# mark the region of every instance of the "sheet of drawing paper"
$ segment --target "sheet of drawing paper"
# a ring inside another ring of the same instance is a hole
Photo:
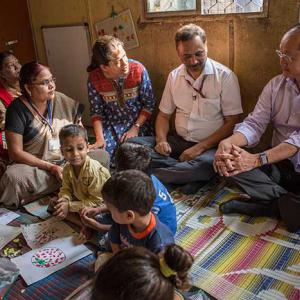
[[[76,238],[73,236],[68,236],[70,237],[56,239],[46,244],[39,248],[30,251],[25,254],[12,259],[12,262],[16,264],[20,271],[20,273],[27,285],[34,283],[65,267],[82,258],[93,253],[84,244],[77,245],[74,240]]]
[[[21,232],[21,228],[20,227],[16,227],[5,225],[1,225],[0,223],[0,249],[2,249],[5,245],[18,236]]]
[[[0,208],[0,224],[5,225],[9,223],[15,219],[19,217],[19,214],[16,213],[4,208]]]
[[[43,222],[27,225],[21,225],[22,232],[27,243],[32,249],[39,248],[45,244],[53,240],[60,238],[71,236],[78,235],[75,230],[74,230],[64,222],[60,220],[55,217],[50,219]]]
[[[51,214],[47,212],[48,206],[50,199],[51,198],[44,198],[30,203],[24,206],[25,209],[31,214],[39,217],[42,219],[47,219],[52,216],[51,215]]]

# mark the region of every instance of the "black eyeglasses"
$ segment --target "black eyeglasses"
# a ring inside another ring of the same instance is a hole
[[[33,83],[31,84],[38,85],[48,86],[52,83],[55,84],[56,80],[56,78],[54,77],[49,78],[51,79],[46,79],[40,82]]]

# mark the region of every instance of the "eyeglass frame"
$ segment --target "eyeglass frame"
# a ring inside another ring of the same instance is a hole
[[[292,63],[293,62],[293,58],[290,56],[277,49],[275,50],[276,54],[280,57],[278,58],[282,58],[285,59],[288,63]]]
[[[50,82],[51,83],[55,84],[56,82],[56,78],[54,77],[49,78],[51,79],[46,79],[40,82],[36,82],[35,84],[34,82],[31,84],[36,85],[49,86]]]

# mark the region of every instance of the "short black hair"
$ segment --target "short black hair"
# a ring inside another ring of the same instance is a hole
[[[85,139],[86,143],[88,143],[88,139],[87,132],[85,128],[79,125],[75,124],[70,124],[65,126],[60,130],[59,135],[60,146],[61,144],[62,146],[66,138],[70,137],[79,136],[83,137]]]
[[[148,171],[151,159],[150,153],[150,149],[143,145],[138,144],[129,142],[125,142],[118,147],[116,151],[115,158],[116,167],[117,171],[120,171],[132,169],[139,170],[148,173]]]
[[[110,203],[117,209],[121,212],[126,212],[124,211],[131,210],[137,212],[139,215],[144,216],[148,214],[151,210],[156,194],[154,186],[151,179],[148,175],[141,171],[137,170],[128,170],[124,171],[121,171],[114,174],[107,180],[103,186],[102,190],[102,194],[103,198],[106,202]]]
[[[206,34],[204,30],[199,26],[191,23],[191,24],[186,25],[178,29],[175,35],[175,39],[176,49],[179,43],[179,42],[186,41],[193,39],[195,36],[199,36],[201,40],[205,45],[206,41]]]

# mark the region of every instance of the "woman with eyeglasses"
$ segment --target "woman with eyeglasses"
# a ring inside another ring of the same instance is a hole
[[[19,78],[22,95],[13,101],[7,108],[6,121],[5,129],[8,148],[9,156],[14,164],[8,166],[0,181],[0,202],[7,206],[19,206],[35,200],[36,198],[53,192],[59,188],[62,175],[62,168],[60,164],[63,158],[60,149],[58,137],[59,132],[62,127],[68,124],[73,123],[76,118],[79,104],[72,99],[63,94],[56,91],[55,79],[52,75],[48,67],[36,62],[31,62],[24,65],[21,69]]]
[[[13,100],[15,98],[21,95],[20,91],[19,82],[19,74],[21,66],[16,57],[9,51],[0,52],[0,178],[4,171],[5,171],[8,160],[8,154],[7,149],[4,129],[5,125],[5,118],[6,110],[8,106]]]
[[[153,129],[150,120],[155,107],[155,99],[150,78],[146,69],[140,62],[134,60],[128,59],[122,42],[118,39],[112,36],[105,35],[99,38],[95,43],[93,47],[93,53],[91,63],[86,70],[89,72],[88,85],[88,94],[90,105],[90,109],[96,140],[94,144],[90,146],[91,149],[102,148],[107,150],[111,156],[111,160],[113,165],[115,151],[118,145],[133,137],[149,135],[153,134]]]

